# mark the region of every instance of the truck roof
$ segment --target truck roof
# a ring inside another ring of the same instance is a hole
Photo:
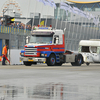
[[[31,33],[33,36],[34,34],[39,32],[40,34],[40,32],[44,33],[42,32],[47,33],[55,33],[55,32],[59,34],[60,33],[61,34],[65,34],[62,32],[64,31],[59,29],[53,30],[44,29],[41,29],[37,30],[33,30]]]
[[[79,43],[80,46],[100,46],[100,40],[94,40],[90,39],[92,40],[81,40]]]

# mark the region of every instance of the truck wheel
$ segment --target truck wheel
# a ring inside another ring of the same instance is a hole
[[[62,62],[58,63],[54,64],[57,66],[62,66]]]
[[[49,58],[47,58],[47,62],[46,62],[48,66],[54,66],[56,62],[56,59],[54,54],[51,54]]]
[[[76,62],[72,62],[71,65],[74,66],[81,66],[82,62],[83,64],[83,59],[82,54],[81,56],[80,54],[76,56],[75,61]]]
[[[81,66],[82,62],[82,56],[80,55],[78,55],[77,61],[77,65],[80,66]]]
[[[86,63],[86,64],[88,67],[90,63]]]
[[[81,54],[79,54],[78,56],[77,54],[76,60],[76,64],[77,66],[81,66],[82,62],[83,62],[83,58]]]
[[[25,66],[31,66],[33,64],[29,62],[24,62],[26,61],[23,62]]]
[[[71,65],[73,66],[77,66],[75,62],[72,62]]]
[[[35,65],[38,63],[36,62],[31,63]]]

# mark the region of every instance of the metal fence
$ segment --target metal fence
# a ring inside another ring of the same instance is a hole
[[[72,24],[71,22],[63,22],[60,21],[58,20],[56,29],[60,29],[64,30],[66,27],[65,36],[65,43],[66,41],[65,49],[68,50],[74,51],[77,52],[78,50],[78,48],[80,40],[84,40],[95,39],[100,39],[100,29],[98,25],[94,25],[93,22],[91,26],[85,24],[84,27],[82,23],[81,25],[79,24],[74,24],[76,23]],[[53,28],[55,29],[55,25],[56,21],[55,19],[52,23]],[[61,22],[62,23],[62,27],[61,24]]]
[[[0,25],[0,33],[8,33],[15,34],[26,35],[31,32],[29,31],[31,30],[25,29],[27,30],[23,29],[17,28],[9,26],[4,26]]]
[[[74,51],[78,51],[78,47],[80,40],[84,40],[95,39],[100,39],[100,31],[99,27],[93,26],[94,27],[90,26],[92,27],[87,26],[89,27],[78,25],[76,25],[68,23],[67,22],[65,36],[67,38],[65,38],[67,45],[65,47],[66,49]]]
[[[27,29],[26,30],[24,29],[17,28],[13,27],[3,26],[1,24],[0,29],[0,33],[6,34],[10,34],[8,35],[9,37],[9,45],[10,49],[24,49],[24,45],[26,44],[26,37],[28,34],[29,36],[31,31]]]

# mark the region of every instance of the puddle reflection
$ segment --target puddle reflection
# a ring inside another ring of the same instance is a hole
[[[69,85],[59,83],[57,84],[51,83],[47,83],[49,84],[39,84],[33,87],[24,87],[14,86],[6,85],[0,86],[0,100],[100,100],[100,87],[96,86],[85,86]]]

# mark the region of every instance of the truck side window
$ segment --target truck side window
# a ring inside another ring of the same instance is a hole
[[[56,35],[54,37],[54,43],[58,44],[59,42],[59,37],[60,36]]]
[[[92,54],[93,53],[97,53],[97,47],[92,46],[91,49]]]

